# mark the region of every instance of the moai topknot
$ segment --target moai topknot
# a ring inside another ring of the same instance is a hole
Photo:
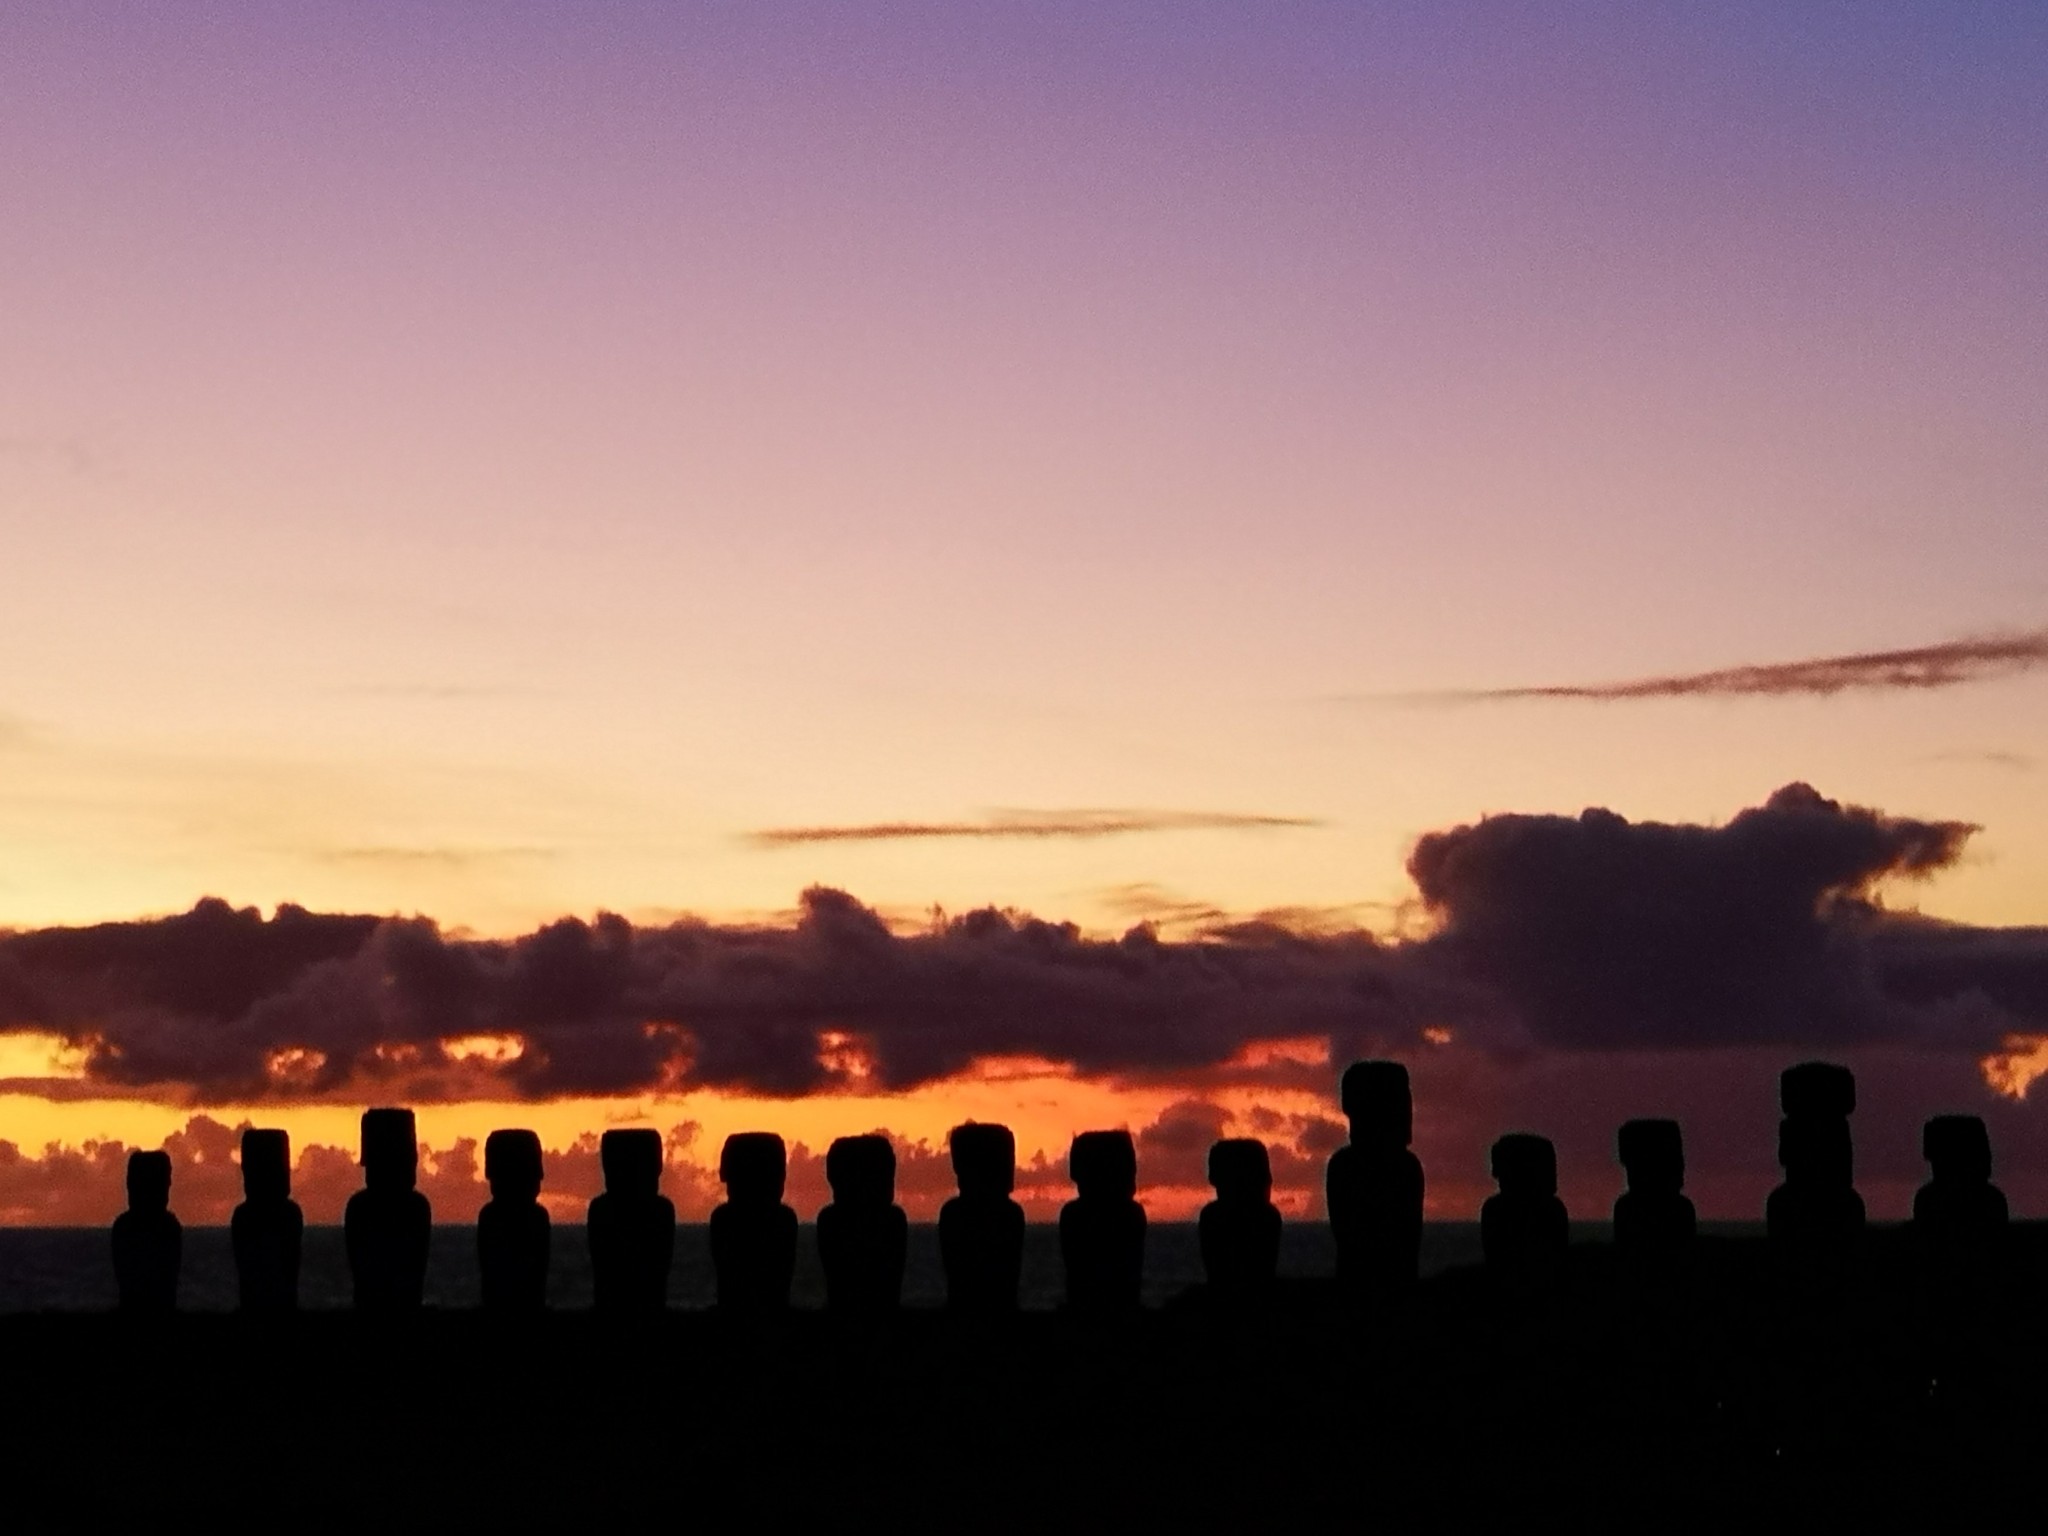
[[[1025,1226],[1024,1211],[1012,1197],[1015,1173],[1014,1134],[1004,1125],[967,1123],[950,1130],[949,1147],[959,1192],[942,1207],[939,1223],[941,1254],[946,1278],[948,1307],[968,1311],[1010,1311],[1017,1307]]]
[[[1865,1208],[1853,1185],[1853,1149],[1849,1121],[1855,1107],[1855,1080],[1848,1069],[1831,1063],[1811,1062],[1790,1067],[1781,1076],[1780,1093],[1783,1115],[1779,1136],[1779,1159],[1786,1178],[1768,1197],[1766,1215],[1768,1237],[1793,1248],[1835,1249],[1853,1241],[1865,1226]]]
[[[1683,1193],[1685,1171],[1682,1135],[1678,1122],[1666,1119],[1637,1119],[1622,1124],[1617,1135],[1617,1155],[1627,1174],[1627,1190],[1617,1199],[1613,1214],[1614,1242],[1626,1257],[1660,1262],[1675,1259],[1688,1250],[1696,1235],[1696,1214],[1693,1204]]]
[[[231,1214],[231,1240],[237,1272],[240,1308],[247,1312],[291,1311],[297,1307],[304,1223],[302,1209],[290,1198],[291,1178],[289,1138],[285,1130],[250,1128],[241,1134],[240,1155],[245,1199]]]
[[[896,1153],[887,1138],[878,1134],[838,1138],[828,1147],[826,1173],[834,1198],[817,1216],[816,1235],[825,1282],[827,1307],[836,1311],[877,1312],[899,1307],[907,1247],[907,1217],[894,1202]]]
[[[112,1250],[121,1310],[162,1314],[175,1310],[182,1252],[182,1226],[168,1209],[173,1166],[167,1152],[138,1151],[130,1154],[126,1171],[128,1209],[115,1219],[112,1229]]]
[[[1212,1293],[1224,1300],[1244,1302],[1270,1293],[1276,1277],[1282,1226],[1281,1214],[1270,1200],[1272,1181],[1269,1154],[1263,1142],[1251,1139],[1222,1139],[1211,1145],[1206,1170],[1218,1197],[1203,1208],[1199,1218],[1199,1238],[1206,1279]]]
[[[1500,1190],[1483,1204],[1481,1216],[1482,1249],[1488,1270],[1512,1281],[1549,1281],[1562,1269],[1569,1238],[1568,1214],[1558,1196],[1555,1148],[1546,1137],[1513,1132],[1496,1140],[1491,1150],[1491,1170]]]
[[[715,1272],[718,1304],[722,1309],[761,1312],[787,1308],[794,1271],[798,1226],[796,1214],[782,1202],[787,1170],[786,1149],[780,1136],[770,1132],[748,1132],[729,1135],[722,1149],[719,1174],[727,1189],[727,1200],[713,1211],[710,1223],[710,1241]]]
[[[599,1144],[605,1188],[588,1206],[586,1234],[592,1264],[593,1308],[605,1313],[656,1313],[666,1308],[668,1280],[673,1259],[675,1220],[674,1205],[659,1192],[665,1152],[659,1132],[651,1129],[618,1129],[605,1132]]]
[[[1423,1224],[1424,1172],[1412,1150],[1412,1101],[1407,1068],[1394,1061],[1361,1061],[1346,1069],[1341,1082],[1341,1104],[1351,1126],[1351,1143],[1332,1154],[1326,1174],[1327,1211],[1336,1246],[1339,1283],[1353,1291],[1378,1291],[1412,1284],[1417,1277]]]
[[[421,1307],[432,1220],[430,1201],[416,1189],[418,1152],[413,1111],[402,1108],[377,1108],[366,1111],[361,1118],[361,1158],[366,1186],[350,1198],[345,1210],[345,1244],[353,1282],[354,1304],[360,1310],[383,1312],[413,1310]]]
[[[1135,1310],[1140,1304],[1146,1220],[1144,1209],[1135,1199],[1137,1167],[1134,1143],[1128,1131],[1087,1131],[1075,1136],[1070,1149],[1070,1175],[1078,1195],[1061,1209],[1059,1229],[1068,1305],[1077,1311],[1103,1313]]]
[[[486,1139],[484,1172],[493,1196],[479,1212],[476,1233],[482,1304],[488,1311],[531,1312],[545,1308],[550,1257],[551,1227],[549,1215],[538,1199],[544,1176],[542,1147],[536,1132],[524,1129],[493,1130]]]
[[[2004,1194],[1991,1182],[1992,1154],[1985,1123],[1977,1116],[1949,1115],[1928,1119],[1923,1129],[1923,1154],[1933,1177],[1916,1192],[1913,1209],[1914,1228],[1932,1253],[1974,1257],[1983,1255],[2007,1231],[2010,1211]]]

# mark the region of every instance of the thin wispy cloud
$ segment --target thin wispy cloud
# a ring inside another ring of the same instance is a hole
[[[322,851],[317,857],[326,863],[415,867],[430,866],[457,869],[506,862],[550,859],[556,856],[556,850],[537,846],[477,847],[436,846],[409,847],[399,846],[359,846]]]
[[[1322,824],[1311,818],[1263,814],[1115,809],[1002,810],[974,820],[922,822],[910,821],[758,829],[745,835],[748,841],[766,847],[833,842],[867,842],[945,839],[1037,839],[1090,838],[1171,831],[1258,830],[1313,827]]]
[[[2031,773],[2039,767],[2039,761],[2030,755],[2013,751],[1989,749],[1974,751],[1961,750],[1934,754],[1924,760],[1930,762],[1986,766],[2022,773]]]
[[[1696,697],[1824,697],[1852,691],[1927,691],[2020,674],[2048,665],[2048,628],[2010,635],[1963,638],[1915,648],[1847,654],[1595,683],[1541,685],[1453,691],[1411,697],[1450,702],[1487,702],[1525,700],[1579,700],[1607,702]]]

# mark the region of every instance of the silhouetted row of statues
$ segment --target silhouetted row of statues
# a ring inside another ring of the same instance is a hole
[[[1404,1065],[1368,1060],[1346,1070],[1340,1090],[1351,1139],[1330,1158],[1325,1189],[1340,1286],[1356,1294],[1387,1293],[1418,1278],[1426,1183],[1412,1144],[1412,1094]],[[1766,1203],[1767,1236],[1782,1251],[1824,1256],[1847,1246],[1864,1227],[1864,1207],[1853,1186],[1854,1076],[1837,1064],[1803,1063],[1782,1074],[1779,1158],[1785,1178]],[[361,1117],[362,1188],[345,1207],[345,1245],[357,1309],[392,1313],[422,1306],[432,1213],[417,1184],[418,1147],[412,1110],[378,1107]],[[1017,1308],[1026,1218],[1014,1196],[1014,1135],[1001,1124],[963,1123],[948,1135],[958,1193],[941,1208],[939,1238],[949,1308],[984,1313]],[[673,1204],[660,1193],[664,1145],[655,1130],[608,1130],[599,1143],[605,1189],[589,1203],[586,1229],[596,1310],[613,1314],[663,1309],[677,1228]],[[908,1222],[894,1199],[896,1152],[882,1135],[836,1139],[825,1157],[832,1202],[817,1215],[816,1238],[830,1310],[879,1313],[900,1305]],[[1074,1137],[1068,1169],[1077,1192],[1058,1218],[1068,1306],[1108,1314],[1139,1307],[1146,1232],[1131,1134],[1101,1129]],[[739,1313],[787,1307],[800,1239],[797,1215],[783,1202],[788,1156],[778,1134],[748,1131],[726,1139],[718,1171],[727,1193],[708,1224],[718,1307]],[[484,1172],[491,1194],[475,1226],[483,1307],[495,1312],[533,1311],[546,1306],[551,1240],[541,1144],[534,1131],[508,1128],[486,1138]],[[1223,1302],[1253,1300],[1275,1284],[1282,1228],[1266,1145],[1255,1139],[1221,1139],[1210,1148],[1206,1171],[1217,1196],[1199,1214],[1199,1244],[1209,1291]],[[1550,1140],[1515,1132],[1493,1143],[1490,1168],[1499,1188],[1481,1210],[1482,1249],[1488,1270],[1512,1282],[1540,1282],[1561,1270],[1570,1233]],[[249,1129],[240,1141],[245,1200],[233,1213],[231,1238],[243,1310],[274,1313],[296,1307],[304,1218],[292,1195],[288,1136],[280,1129]],[[1627,1186],[1612,1211],[1615,1247],[1649,1272],[1682,1261],[1697,1234],[1678,1122],[1647,1118],[1622,1125],[1616,1143]],[[1922,1145],[1933,1175],[1914,1200],[1914,1223],[1935,1250],[1964,1257],[1984,1251],[2009,1220],[2004,1196],[1991,1182],[1990,1141],[1980,1118],[1946,1115],[1927,1122]],[[113,1223],[113,1258],[123,1308],[162,1311],[175,1307],[182,1231],[170,1209],[171,1159],[161,1151],[132,1153],[127,1170],[128,1210]]]

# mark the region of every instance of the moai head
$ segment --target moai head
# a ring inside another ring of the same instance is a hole
[[[484,1173],[494,1198],[514,1203],[530,1203],[537,1200],[544,1176],[542,1148],[537,1133],[526,1129],[501,1129],[490,1132],[485,1143]]]
[[[1617,1137],[1617,1157],[1627,1172],[1629,1189],[1633,1192],[1652,1194],[1676,1194],[1684,1187],[1684,1161],[1681,1129],[1677,1121],[1665,1119],[1638,1119],[1626,1122],[1620,1127]]]
[[[361,1121],[361,1163],[364,1169],[366,1187],[376,1190],[410,1190],[416,1185],[418,1154],[414,1112],[405,1108],[374,1108],[364,1112]]]
[[[652,1129],[615,1129],[604,1132],[600,1142],[600,1158],[607,1193],[632,1199],[649,1199],[658,1196],[664,1158],[664,1148],[660,1133]]]
[[[289,1199],[291,1188],[291,1171],[288,1133],[284,1130],[250,1128],[241,1133],[240,1156],[245,1199],[258,1202]]]
[[[776,1204],[781,1201],[786,1183],[787,1161],[785,1145],[781,1137],[773,1132],[743,1132],[729,1135],[722,1147],[719,1176],[726,1186],[728,1200],[735,1204]]]
[[[1342,1108],[1351,1124],[1352,1142],[1405,1148],[1412,1142],[1412,1097],[1407,1066],[1395,1061],[1370,1060],[1353,1063],[1343,1074],[1340,1089]]]
[[[842,1205],[887,1207],[893,1204],[897,1154],[888,1139],[880,1134],[837,1138],[828,1148],[825,1171],[835,1202]]]
[[[1015,1177],[1015,1138],[1009,1127],[999,1124],[970,1122],[953,1128],[949,1134],[949,1148],[960,1194],[970,1198],[1006,1198],[1013,1192]]]
[[[1208,1180],[1223,1201],[1265,1204],[1270,1198],[1272,1179],[1268,1152],[1264,1143],[1255,1139],[1221,1139],[1212,1144],[1207,1159]]]
[[[1853,1148],[1847,1119],[1832,1115],[1794,1116],[1781,1120],[1779,1131],[1779,1161],[1789,1178],[1805,1183],[1850,1184],[1853,1180]]]
[[[1070,1176],[1080,1196],[1086,1199],[1128,1200],[1135,1196],[1137,1169],[1135,1146],[1127,1130],[1081,1132],[1075,1137],[1070,1147]]]
[[[1545,1137],[1524,1133],[1510,1133],[1499,1138],[1491,1147],[1491,1171],[1503,1195],[1527,1197],[1554,1197],[1558,1188],[1554,1144]]]
[[[169,1153],[162,1151],[137,1151],[130,1154],[126,1170],[126,1185],[128,1206],[131,1211],[157,1213],[168,1209],[172,1175],[172,1165]]]
[[[1847,1117],[1855,1111],[1855,1081],[1850,1069],[1833,1063],[1807,1062],[1785,1069],[1780,1080],[1781,1111],[1787,1117]]]
[[[1989,1183],[1992,1171],[1991,1149],[1985,1124],[1980,1117],[1965,1115],[1947,1115],[1929,1119],[1923,1127],[1923,1154],[1936,1180],[1946,1183]]]

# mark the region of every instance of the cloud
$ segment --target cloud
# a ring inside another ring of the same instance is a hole
[[[1312,818],[1248,813],[1083,809],[1062,811],[1007,810],[994,812],[980,820],[951,822],[893,822],[839,826],[818,826],[764,829],[745,834],[749,842],[768,847],[815,843],[970,838],[1026,839],[1085,838],[1167,831],[1212,830],[1255,830],[1314,827],[1322,824]]]
[[[898,1092],[1027,1060],[1076,1078],[1197,1093],[1326,1091],[1336,1065],[1366,1052],[1475,1054],[1510,1061],[1551,1053],[1901,1047],[1981,1061],[2048,1030],[2048,931],[1943,925],[1883,906],[1886,889],[1953,865],[1975,829],[1840,804],[1795,784],[1719,826],[1630,821],[1612,812],[1495,816],[1421,837],[1408,866],[1431,926],[1397,941],[1355,929],[1238,921],[1169,939],[1144,923],[1115,938],[1018,913],[982,909],[906,932],[841,890],[809,889],[793,923],[562,919],[515,939],[446,934],[428,919],[316,914],[285,906],[271,919],[215,901],[154,921],[0,935],[0,1028],[57,1036],[76,1072],[46,1086],[51,1098],[96,1090],[193,1104],[613,1098],[705,1091],[776,1098]]]
[[[1449,702],[1484,702],[1522,700],[1585,700],[1606,702],[1685,697],[1750,697],[1829,696],[1848,691],[1924,691],[2020,674],[2048,663],[2048,628],[2018,634],[1958,639],[1922,647],[1739,666],[1701,672],[1655,676],[1603,683],[1530,686],[1446,692],[1424,697]]]
[[[557,855],[557,850],[536,846],[479,847],[437,847],[366,846],[328,850],[315,855],[321,862],[406,867],[435,866],[452,869],[468,869],[491,864],[554,859]]]
[[[1902,1036],[1950,1025],[1903,1006],[1886,990],[1877,960],[1900,932],[1873,903],[1881,881],[1925,876],[1954,862],[1976,827],[1894,817],[1828,800],[1797,783],[1719,827],[1630,822],[1608,810],[1588,810],[1577,817],[1505,815],[1421,838],[1408,862],[1411,878],[1441,927],[1429,943],[1440,959],[1498,989],[1539,1044],[1576,1048],[1800,1041],[1819,1044]]]

